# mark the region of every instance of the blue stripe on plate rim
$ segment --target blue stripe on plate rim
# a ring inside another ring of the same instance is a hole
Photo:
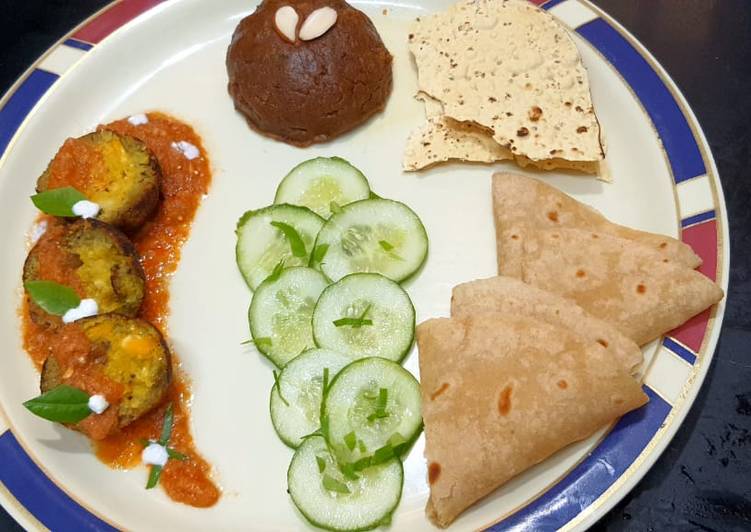
[[[662,342],[665,347],[672,352],[687,362],[691,365],[694,365],[696,363],[697,357],[688,347],[686,347],[674,339],[669,337],[664,337]]]
[[[616,482],[649,444],[671,412],[671,406],[647,385],[643,387],[650,399],[648,405],[623,417],[592,452],[564,477],[541,496],[489,528],[494,531],[528,528],[539,530],[557,529],[570,523]],[[618,71],[631,87],[652,120],[665,148],[676,184],[707,172],[699,144],[682,109],[660,75],[624,35],[602,18],[598,18],[579,27],[575,30],[597,49]],[[19,444],[9,429],[0,436],[0,480],[15,498],[44,526],[53,529],[116,530],[69,497],[39,468]],[[32,110],[60,76],[33,67],[26,78],[9,91],[0,110],[0,159]],[[663,345],[691,364],[696,361],[696,355],[670,338],[664,338]],[[715,210],[683,219],[680,226],[685,227],[715,217]],[[57,44],[88,51],[94,47],[88,43],[68,38]],[[542,8],[547,9],[571,0],[549,0]]]

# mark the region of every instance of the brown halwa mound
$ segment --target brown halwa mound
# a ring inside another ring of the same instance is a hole
[[[254,13],[242,20],[235,31],[227,55],[229,90],[237,108],[253,128],[270,137],[298,146],[327,141],[356,127],[384,108],[392,87],[392,58],[369,18],[342,0],[264,0]],[[309,41],[288,42],[276,29],[275,16],[277,10],[286,5],[293,6],[299,16],[297,32],[311,12],[322,7],[332,7],[338,15],[335,25],[320,37]]]

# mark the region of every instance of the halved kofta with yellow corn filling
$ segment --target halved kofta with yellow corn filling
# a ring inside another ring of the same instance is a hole
[[[94,439],[101,439],[116,432],[142,416],[161,403],[171,380],[171,354],[160,332],[146,321],[115,314],[105,314],[82,319],[63,327],[50,346],[50,354],[43,365],[41,377],[41,389],[43,393],[63,384],[78,388],[91,395],[103,395],[109,406],[100,414],[93,413],[84,420],[70,427],[84,433]]]
[[[145,278],[134,246],[123,233],[111,226],[95,220],[78,220],[71,222],[49,217],[46,221],[47,229],[30,252],[24,265],[23,278],[24,283],[31,281],[52,281],[72,288],[81,299],[92,299],[96,301],[100,313],[116,312],[128,316],[134,316],[138,313],[145,294]],[[29,304],[30,316],[35,323],[58,326],[63,323],[59,317],[48,314],[30,299]]]
[[[38,180],[36,190],[40,192],[66,187],[73,187],[99,206],[100,211],[96,219],[116,226],[126,231],[136,230],[151,216],[159,201],[161,172],[156,158],[142,142],[132,137],[107,130],[101,130],[80,137],[67,139]]]

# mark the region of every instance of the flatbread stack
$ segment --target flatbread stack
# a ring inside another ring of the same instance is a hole
[[[647,398],[636,381],[603,346],[561,326],[523,314],[483,313],[448,319],[432,319],[417,327],[426,442],[425,453],[428,464],[430,495],[426,510],[428,517],[438,526],[447,527],[460,513],[510,479],[571,443],[585,438],[623,414],[646,403]]]
[[[426,102],[427,123],[408,139],[403,162],[405,170],[412,171],[452,159],[477,162],[513,160],[520,165],[548,169],[562,168],[603,175],[601,168],[604,152],[600,128],[592,103],[587,74],[575,45],[568,31],[549,14],[524,0],[464,0],[445,11],[417,20],[410,32],[409,45],[418,68],[419,90],[418,98]]]
[[[609,323],[641,346],[658,338],[722,299],[724,291],[711,280],[694,269],[701,261],[686,244],[669,237],[635,230],[614,224],[595,211],[536,179],[512,174],[494,174],[493,179],[493,194],[499,269],[501,275],[510,276],[573,301],[591,314]]]
[[[452,291],[451,318],[431,319],[419,325],[416,332],[419,355],[430,496],[425,513],[440,528],[450,525],[463,511],[518,474],[647,402],[638,378],[643,359],[639,346],[662,335],[723,298],[722,289],[694,268],[702,262],[687,244],[666,236],[639,231],[610,222],[599,213],[537,179],[512,174],[493,175],[493,196],[500,276],[461,284]]]

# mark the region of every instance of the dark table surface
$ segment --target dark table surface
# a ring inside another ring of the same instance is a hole
[[[745,0],[595,0],[646,45],[678,84],[701,122],[718,165],[729,213],[731,256],[730,286],[724,323],[718,349],[704,385],[685,422],[662,457],[630,494],[596,525],[595,530],[631,530],[636,531],[695,530],[710,531],[751,530],[751,281],[749,267],[751,251],[751,128],[751,3]],[[0,0],[0,92],[4,92],[32,61],[81,20],[109,2],[101,0]],[[0,509],[0,530],[19,530],[11,518]]]

